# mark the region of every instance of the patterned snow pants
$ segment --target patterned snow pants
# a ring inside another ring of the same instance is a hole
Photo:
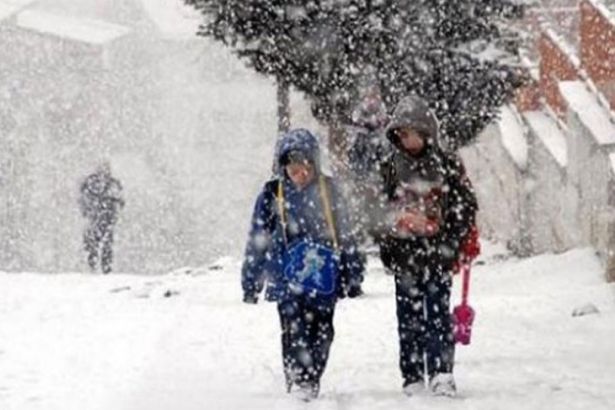
[[[301,384],[305,383],[314,386],[318,386],[327,363],[330,349],[334,336],[333,318],[335,305],[315,308],[298,298],[277,303],[281,326],[282,352],[284,370],[288,383]]]
[[[424,380],[425,376],[430,378],[439,373],[449,373],[453,371],[454,359],[454,347],[453,325],[450,310],[450,299],[452,280],[450,273],[434,272],[435,274],[425,278],[429,274],[419,275],[415,273],[395,276],[396,300],[400,354],[399,364],[404,381],[404,385]]]
[[[84,234],[84,248],[87,253],[87,261],[89,266],[92,271],[96,271],[99,260],[101,267],[103,273],[108,273],[112,271],[113,252],[112,248],[113,244],[113,226],[109,224],[91,224],[86,230]]]

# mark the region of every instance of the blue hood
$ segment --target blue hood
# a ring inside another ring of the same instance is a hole
[[[276,145],[276,159],[275,163],[276,167],[276,173],[278,173],[281,168],[281,159],[287,154],[292,151],[301,151],[315,166],[316,171],[320,173],[320,152],[317,138],[309,131],[305,129],[296,129],[288,132],[280,139],[278,141]]]

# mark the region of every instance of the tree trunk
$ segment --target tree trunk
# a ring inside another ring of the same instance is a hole
[[[282,78],[278,77],[277,82],[277,104],[278,126],[278,130],[279,134],[284,134],[289,130],[290,126],[290,118],[289,95],[289,84]]]

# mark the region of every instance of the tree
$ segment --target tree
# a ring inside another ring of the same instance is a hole
[[[512,0],[184,0],[205,15],[199,34],[209,36],[230,46],[258,72],[285,82],[304,92],[311,100],[313,112],[318,119],[329,124],[346,123],[366,78],[371,78],[381,88],[389,111],[403,96],[413,93],[423,96],[435,110],[441,122],[444,138],[454,147],[467,144],[498,114],[500,106],[512,97],[515,88],[523,84],[524,74],[518,67],[519,36],[510,24],[523,16],[524,5]]]

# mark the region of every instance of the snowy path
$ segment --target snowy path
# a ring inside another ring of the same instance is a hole
[[[365,287],[368,295],[361,300],[341,301],[336,314],[336,337],[319,401],[307,405],[295,402],[284,393],[280,366],[279,329],[274,305],[261,303],[255,307],[239,304],[238,262],[227,260],[219,270],[145,278],[131,275],[96,276],[73,274],[60,275],[0,274],[0,410],[108,409],[119,410],[206,409],[520,409],[615,409],[615,288],[601,281],[598,264],[590,250],[576,250],[560,256],[547,255],[527,260],[497,260],[493,248],[484,265],[475,268],[472,303],[478,312],[473,344],[458,351],[456,375],[461,395],[453,400],[423,395],[409,399],[400,393],[392,279],[373,263]],[[593,302],[602,313],[573,319],[572,308]],[[166,291],[179,293],[164,297]]]

